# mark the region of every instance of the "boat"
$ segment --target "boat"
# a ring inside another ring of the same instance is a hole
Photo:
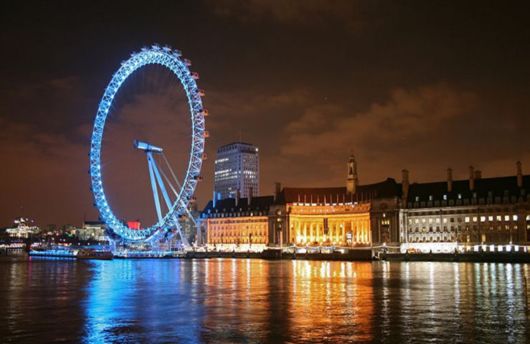
[[[29,251],[29,256],[36,257],[44,257],[65,258],[76,258],[76,254],[74,250],[71,250],[59,248],[55,248],[51,249],[33,249]]]
[[[77,253],[76,258],[79,259],[92,259],[105,260],[109,260],[113,259],[113,253],[110,251],[103,251],[91,249],[80,249]]]

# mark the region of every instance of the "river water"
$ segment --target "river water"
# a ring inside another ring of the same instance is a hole
[[[124,260],[102,261],[50,260],[39,259],[17,260],[2,258],[0,262],[0,343],[48,343],[52,342],[119,343],[342,343],[350,342],[389,343],[530,343],[529,283],[530,279],[530,265],[469,263],[273,261],[234,259],[188,260]]]

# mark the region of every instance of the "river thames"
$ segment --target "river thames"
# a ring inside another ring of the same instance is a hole
[[[529,265],[469,263],[274,261],[242,259],[180,260],[123,260],[101,261],[49,260],[18,260],[3,258],[0,262],[0,342],[7,343],[83,342],[88,343],[340,343],[348,342],[384,343],[526,343],[529,337]]]

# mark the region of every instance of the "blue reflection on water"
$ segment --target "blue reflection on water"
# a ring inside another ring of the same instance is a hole
[[[171,264],[171,261],[157,261],[152,265],[148,261],[128,260],[116,260],[112,261],[91,261],[94,276],[87,288],[86,311],[86,336],[83,340],[88,343],[131,342],[182,342],[191,343],[200,342],[200,326],[203,317],[202,300],[195,289],[199,284],[191,285],[197,274],[193,264]]]

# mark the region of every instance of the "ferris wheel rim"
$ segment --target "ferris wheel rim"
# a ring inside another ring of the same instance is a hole
[[[111,232],[123,240],[130,241],[141,241],[150,240],[158,235],[166,233],[175,225],[175,221],[184,211],[192,197],[199,179],[203,156],[205,139],[204,135],[205,131],[204,111],[201,97],[202,93],[199,89],[191,72],[188,67],[189,62],[181,57],[180,52],[167,47],[160,47],[155,45],[150,48],[143,48],[141,52],[131,54],[130,58],[123,62],[120,67],[114,74],[106,88],[99,104],[92,133],[90,151],[90,171],[92,192],[101,218]],[[107,199],[103,184],[101,166],[101,150],[106,120],[115,96],[123,84],[133,73],[146,66],[156,64],[167,68],[178,78],[182,87],[184,88],[191,118],[191,127],[192,131],[191,146],[186,173],[176,199],[161,220],[148,227],[137,230],[133,230],[116,217]]]

